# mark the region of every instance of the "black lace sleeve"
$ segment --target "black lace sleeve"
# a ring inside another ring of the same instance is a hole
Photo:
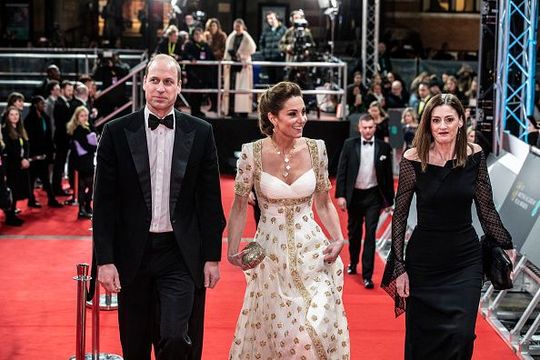
[[[396,285],[396,279],[401,275],[406,272],[404,258],[404,252],[405,234],[411,201],[415,190],[416,178],[415,170],[412,161],[402,158],[400,165],[400,169],[397,193],[395,199],[395,205],[392,223],[392,243],[391,250],[388,256],[381,286],[395,301],[395,313],[396,317],[405,312],[405,300],[397,294]]]
[[[497,245],[504,249],[512,249],[513,247],[511,235],[509,233],[502,223],[499,215],[494,206],[492,189],[486,163],[485,155],[482,151],[476,183],[476,189],[474,199],[479,219],[485,234],[489,236]]]

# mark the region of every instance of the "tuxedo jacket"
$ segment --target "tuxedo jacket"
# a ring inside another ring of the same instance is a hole
[[[128,285],[138,271],[149,236],[152,213],[151,177],[143,109],[139,111],[110,122],[104,128],[97,152],[97,164],[95,176],[93,231],[95,265],[114,263],[117,267],[122,285]],[[222,237],[225,221],[221,200],[219,172],[215,145],[212,128],[207,122],[175,110],[175,134],[171,170],[169,207],[172,228],[183,258],[196,285],[202,288],[204,280],[203,268],[206,261],[220,261]]]
[[[346,198],[348,207],[352,202],[353,192],[360,167],[361,155],[361,137],[346,139],[341,153],[339,161],[336,183],[336,198],[342,197]],[[394,198],[394,184],[392,164],[392,153],[391,148],[388,144],[381,140],[373,138],[375,147],[374,152],[374,162],[378,187],[384,207],[392,206]]]

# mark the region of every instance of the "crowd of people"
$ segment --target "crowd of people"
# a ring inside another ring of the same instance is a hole
[[[355,114],[369,113],[375,120],[377,128],[376,136],[388,142],[388,126],[389,118],[387,112],[391,109],[397,109],[401,111],[402,135],[404,139],[403,150],[411,148],[415,132],[427,102],[435,95],[443,93],[453,94],[458,98],[465,108],[467,132],[477,136],[474,112],[476,107],[478,86],[476,75],[470,67],[465,65],[455,74],[442,73],[440,78],[435,74],[423,72],[416,76],[410,84],[406,84],[399,74],[392,71],[390,63],[385,63],[386,70],[384,74],[378,73],[368,81],[369,87],[363,84],[363,74],[359,71],[354,71],[352,83],[347,86],[346,92],[349,114]]]
[[[55,65],[50,65],[47,70],[47,75],[30,100],[30,106],[27,112],[24,108],[25,96],[17,91],[9,94],[6,107],[1,116],[2,136],[0,140],[1,151],[0,174],[0,192],[2,209],[6,216],[5,224],[11,226],[22,226],[25,220],[18,215],[17,201],[27,200],[27,207],[39,209],[43,207],[35,193],[41,187],[47,196],[47,207],[52,208],[59,208],[65,205],[79,204],[78,219],[92,219],[92,183],[94,171],[94,156],[97,144],[97,139],[93,123],[99,111],[93,106],[96,89],[92,76],[82,75],[78,81],[61,80],[60,69]],[[67,189],[64,183],[66,174],[69,180]],[[57,200],[60,196],[64,199],[63,203]],[[78,174],[78,184],[74,179]]]
[[[310,31],[304,24],[305,19],[302,9],[291,12],[291,26],[287,29],[272,10],[266,13],[266,25],[257,43],[248,31],[243,19],[234,19],[233,30],[228,36],[223,30],[220,21],[216,18],[209,18],[204,26],[189,13],[184,16],[184,22],[178,25],[172,24],[168,26],[154,53],[171,55],[178,61],[184,60],[194,62],[208,60],[226,60],[243,63],[240,65],[225,65],[223,77],[223,89],[228,90],[249,91],[253,89],[254,76],[251,62],[253,54],[258,51],[266,61],[301,61],[307,59],[315,44]],[[184,65],[182,81],[184,88],[197,89],[216,88],[217,72],[215,66],[194,65]],[[233,115],[244,118],[253,110],[253,96],[249,93],[224,93],[220,111],[225,115]],[[188,96],[192,114],[199,116],[206,116],[201,110],[201,104],[205,97],[210,106],[209,111],[217,111],[217,93],[212,93],[206,96],[195,91]],[[286,75],[281,67],[267,67],[266,71],[269,84],[275,84],[286,77],[291,78],[302,76],[296,71],[291,71]]]

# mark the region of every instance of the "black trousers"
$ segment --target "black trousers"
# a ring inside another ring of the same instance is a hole
[[[31,162],[30,171],[30,181],[31,189],[29,198],[29,202],[35,202],[36,200],[34,193],[34,187],[36,179],[40,179],[43,186],[43,190],[47,193],[48,201],[54,200],[54,195],[52,190],[51,183],[49,177],[49,162],[46,160],[35,160]]]
[[[54,162],[53,170],[52,183],[53,191],[58,194],[62,192],[62,181],[65,164],[67,159],[68,149],[66,148],[57,147]]]
[[[93,182],[94,176],[93,172],[87,172],[79,171],[78,186],[78,197],[79,207],[87,211],[91,211],[91,204],[93,193]]]
[[[122,289],[118,296],[119,305],[118,309],[120,336],[124,360],[150,360],[151,348],[154,342],[157,360],[177,360],[191,359],[192,348],[191,341],[188,335],[188,326],[192,312],[195,293],[195,286],[192,278],[184,262],[173,233],[151,233],[138,273],[133,281]]]
[[[362,278],[371,280],[374,268],[375,242],[376,231],[382,205],[382,200],[378,187],[365,190],[354,189],[351,204],[348,205],[348,231],[349,243],[350,263],[354,265],[358,264],[361,246],[363,231],[363,225],[365,221],[366,235],[365,233],[362,257]]]

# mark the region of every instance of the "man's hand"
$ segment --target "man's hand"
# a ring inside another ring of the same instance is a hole
[[[22,159],[21,162],[21,169],[28,169],[30,165],[30,162],[26,159]]]
[[[121,291],[121,286],[118,272],[114,264],[107,264],[98,266],[98,282],[101,283],[104,288],[108,291],[112,293],[117,293]]]
[[[347,203],[346,198],[342,197],[338,197],[340,198],[337,198],[337,205],[342,211],[346,211],[347,207]]]
[[[219,280],[220,279],[219,262],[215,262],[207,261],[204,266],[204,286],[207,288],[214,288]]]

